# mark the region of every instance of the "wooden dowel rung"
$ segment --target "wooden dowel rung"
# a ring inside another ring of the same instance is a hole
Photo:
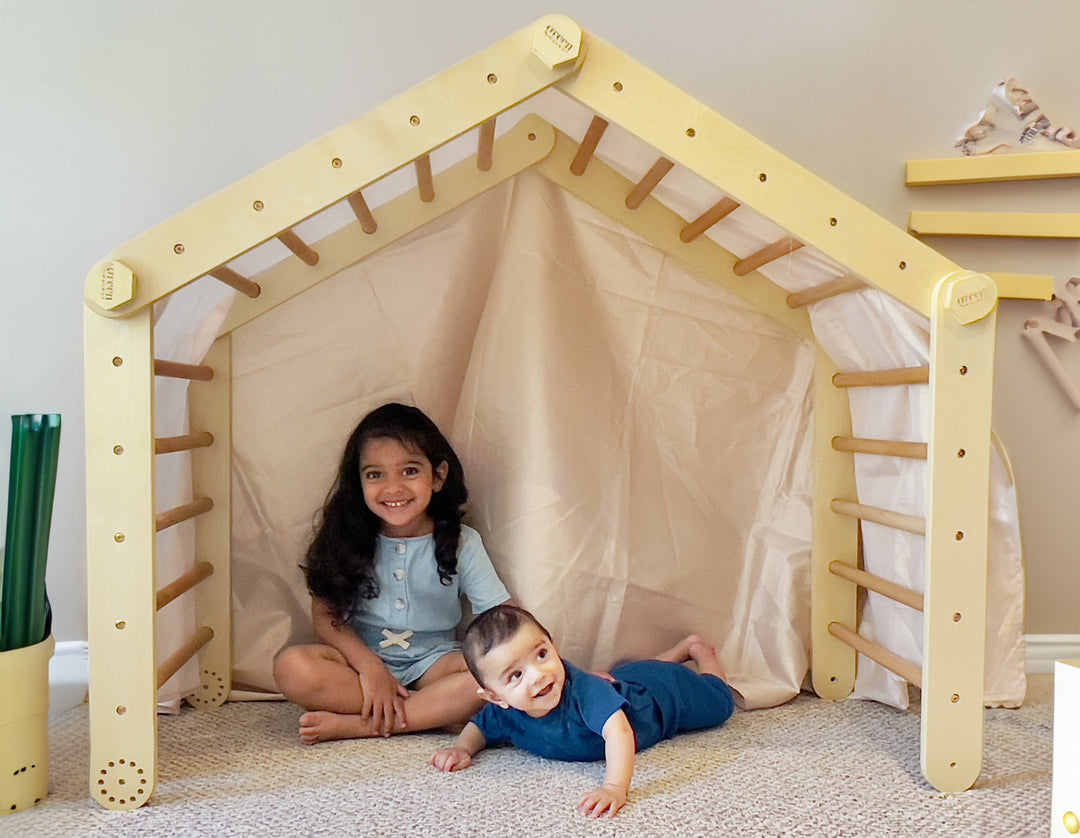
[[[927,459],[927,443],[859,438],[843,436],[835,436],[832,440],[832,449],[839,451],[916,459]]]
[[[841,624],[835,621],[828,624],[828,630],[831,635],[897,675],[909,683],[921,688],[922,683],[921,668],[879,645],[862,637]]]
[[[158,359],[154,359],[154,376],[168,377],[202,381],[208,381],[212,380],[214,373],[211,367],[204,365],[195,365]]]
[[[318,263],[319,259],[318,253],[302,240],[296,233],[291,230],[285,230],[277,236],[278,240],[283,244],[308,266],[314,266]]]
[[[925,366],[884,370],[879,370],[852,372],[840,372],[833,375],[832,382],[838,388],[862,386],[884,386],[918,384],[925,384],[929,382],[930,367]]]
[[[924,518],[867,505],[844,499],[832,499],[830,506],[834,512],[914,534],[925,535],[926,523]]]
[[[159,688],[165,683],[189,660],[215,636],[213,630],[207,626],[202,626],[195,631],[193,635],[170,656],[157,667],[157,687]]]
[[[435,197],[430,155],[424,155],[414,161],[414,165],[416,173],[418,190],[421,201],[428,203],[432,202]]]
[[[741,204],[728,197],[724,197],[689,224],[680,232],[680,240],[686,243],[691,242],[712,226],[738,208]]]
[[[259,296],[261,292],[261,288],[257,283],[242,276],[226,266],[221,266],[210,271],[209,275],[250,298],[255,298]]]
[[[155,439],[155,454],[165,454],[211,446],[215,440],[210,432],[203,431],[189,434]]]
[[[213,574],[215,568],[209,563],[204,561],[196,563],[192,569],[157,591],[156,596],[156,609],[159,610]]]
[[[839,561],[831,561],[828,568],[831,573],[907,606],[922,613],[924,605],[924,598],[921,594],[885,579]]]
[[[576,176],[582,175],[585,171],[603,134],[608,126],[608,122],[598,116],[594,116],[591,122],[570,166],[570,172]]]
[[[628,196],[625,201],[626,208],[637,209],[645,199],[673,167],[675,163],[661,156],[653,165]]]
[[[478,169],[482,171],[490,171],[493,161],[493,152],[496,124],[496,119],[492,118],[480,125],[478,142],[477,165]]]
[[[792,237],[785,237],[774,242],[736,262],[733,268],[733,273],[737,276],[743,276],[781,257],[794,252],[802,247],[803,243]]]
[[[843,276],[810,288],[787,295],[786,302],[789,308],[794,309],[804,307],[822,300],[867,287],[865,283],[853,276]]]
[[[158,532],[212,510],[214,505],[212,499],[205,497],[200,497],[189,503],[164,511],[156,516],[156,531]]]
[[[358,191],[348,196],[347,200],[358,220],[364,233],[369,234],[373,234],[377,229],[377,223],[361,192]]]

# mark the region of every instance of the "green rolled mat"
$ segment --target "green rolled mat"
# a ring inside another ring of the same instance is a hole
[[[61,422],[59,414],[47,414],[41,417],[39,459],[36,471],[35,502],[32,554],[32,572],[29,589],[30,602],[29,607],[27,645],[34,645],[44,640],[48,633],[46,629],[47,595],[45,590],[47,558],[57,471]]]
[[[45,572],[57,467],[61,417],[57,414],[26,414],[12,416],[12,437],[8,503],[2,585],[0,589],[0,652],[33,645],[45,639],[47,612],[45,589]]]

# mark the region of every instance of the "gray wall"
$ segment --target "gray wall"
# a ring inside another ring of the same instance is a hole
[[[82,286],[87,270],[117,244],[550,12],[561,12],[900,226],[911,208],[1070,210],[1068,182],[912,189],[903,186],[907,159],[953,156],[953,141],[984,106],[992,86],[1007,74],[1019,77],[1054,121],[1080,128],[1075,42],[1080,8],[1073,0],[1036,0],[1012,7],[972,0],[850,0],[656,3],[651,0],[534,0],[376,3],[365,0],[155,0],[0,0],[0,252],[3,256],[4,313],[0,339],[0,414],[59,411],[65,420],[48,577],[58,640],[85,639],[83,513]],[[1080,634],[1080,617],[1071,600],[1080,580],[1072,523],[1080,472],[1079,419],[1019,336],[1024,318],[1045,310],[1045,303],[1001,303],[995,425],[1010,451],[1020,493],[1028,575],[1028,633]],[[939,240],[932,243],[967,268],[1052,274],[1059,287],[1080,269],[1080,244],[1072,241]],[[1054,345],[1080,381],[1080,345]],[[10,433],[2,432],[0,456],[6,464]]]

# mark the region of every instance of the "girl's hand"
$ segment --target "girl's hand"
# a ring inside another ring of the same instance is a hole
[[[579,804],[578,808],[581,813],[589,818],[614,817],[627,801],[627,796],[625,791],[614,787],[605,785],[596,788],[584,796]]]
[[[407,689],[394,678],[381,660],[368,661],[357,669],[359,681],[363,696],[363,705],[360,716],[363,721],[371,720],[373,730],[380,732],[384,737],[407,729],[407,723],[404,702],[410,695]]]
[[[431,764],[437,769],[444,772],[450,772],[465,769],[471,765],[471,756],[469,752],[462,748],[451,747],[439,750],[432,757]]]

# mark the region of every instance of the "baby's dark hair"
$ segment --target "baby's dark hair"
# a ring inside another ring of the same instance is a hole
[[[434,524],[436,562],[441,583],[447,586],[456,572],[463,508],[468,496],[461,463],[450,444],[434,422],[418,408],[397,403],[388,403],[368,413],[355,428],[345,445],[337,476],[322,510],[321,519],[302,566],[310,593],[326,602],[337,622],[343,622],[362,609],[363,600],[375,598],[379,593],[374,570],[376,544],[382,521],[368,507],[364,499],[360,467],[361,450],[369,440],[384,438],[395,439],[407,449],[423,453],[433,470],[446,463],[447,473],[441,489],[433,493],[427,511]]]
[[[550,633],[530,612],[517,606],[502,604],[482,613],[473,620],[467,629],[462,641],[462,651],[470,671],[481,686],[486,686],[479,671],[479,664],[482,657],[490,652],[493,648],[506,642],[524,626],[530,624],[534,626],[550,639]]]

